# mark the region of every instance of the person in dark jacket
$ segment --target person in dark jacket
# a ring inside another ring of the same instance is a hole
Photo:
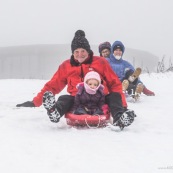
[[[84,78],[84,82],[77,85],[78,91],[75,97],[74,104],[73,108],[72,109],[74,114],[78,114],[78,115],[82,114],[99,115],[103,114],[103,112],[102,108],[105,103],[105,97],[103,91],[104,87],[101,83],[100,75],[96,72],[95,71],[91,71],[87,73]]]
[[[108,58],[109,58],[109,57],[111,53],[111,46],[110,42],[106,41],[107,42],[100,43],[98,49],[101,57]]]
[[[29,101],[15,105],[18,107],[37,107],[43,105],[47,111],[47,113],[51,121],[57,123],[63,115],[70,111],[74,103],[74,99],[76,94],[77,94],[77,90],[76,85],[79,83],[84,81],[84,76],[90,71],[96,71],[100,75],[102,83],[104,87],[104,91],[106,103],[109,107],[111,114],[113,118],[113,125],[118,126],[124,127],[130,125],[134,120],[135,114],[133,110],[128,110],[126,100],[123,92],[122,91],[122,85],[120,81],[114,72],[111,68],[109,64],[105,59],[105,58],[94,56],[92,50],[90,49],[90,45],[88,41],[85,37],[85,32],[81,30],[77,30],[71,44],[72,55],[70,59],[66,60],[61,64],[56,72],[53,76],[50,81],[48,81],[38,94],[34,97],[32,101]],[[67,92],[71,95],[61,95],[56,102],[55,98],[55,94],[59,93],[64,89],[67,84]]]

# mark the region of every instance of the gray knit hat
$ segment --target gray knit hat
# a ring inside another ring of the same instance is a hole
[[[71,46],[72,53],[78,48],[82,48],[86,50],[88,52],[92,51],[90,50],[90,46],[88,41],[85,37],[85,32],[81,30],[77,30],[75,33],[75,36],[72,41]]]
[[[110,42],[106,42],[108,41],[101,43],[100,42],[99,48],[99,52],[101,55],[102,50],[107,49],[110,51],[111,51],[111,46]]]

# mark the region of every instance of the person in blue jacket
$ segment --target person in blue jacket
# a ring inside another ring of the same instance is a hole
[[[155,93],[146,88],[146,87],[139,78],[139,77],[134,80],[135,81],[130,81],[129,78],[134,72],[135,70],[133,66],[127,61],[122,59],[125,49],[125,48],[122,42],[120,41],[116,41],[112,44],[111,49],[111,53],[109,57],[110,58],[106,58],[110,64],[110,65],[115,73],[116,73],[123,85],[124,85],[125,89],[127,89],[129,95],[130,94],[134,93],[136,92],[140,94],[142,91],[145,95],[150,96],[154,96],[155,94]]]

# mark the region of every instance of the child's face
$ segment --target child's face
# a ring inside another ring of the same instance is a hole
[[[99,83],[96,79],[88,79],[90,80],[86,80],[88,81],[86,82],[90,88],[94,89],[98,87]]]

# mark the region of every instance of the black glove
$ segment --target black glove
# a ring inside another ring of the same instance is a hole
[[[17,104],[16,107],[35,107],[34,103],[31,101],[27,101],[21,104]]]

